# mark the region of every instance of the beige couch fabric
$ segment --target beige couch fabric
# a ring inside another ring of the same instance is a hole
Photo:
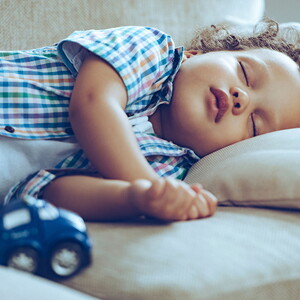
[[[109,223],[105,224],[89,223],[88,228],[94,243],[94,251],[93,264],[80,275],[72,278],[64,283],[69,286],[79,290],[104,299],[115,300],[181,300],[185,299],[192,300],[281,300],[285,299],[298,300],[300,293],[300,239],[300,221],[299,214],[295,213],[251,208],[219,208],[215,216],[211,218],[200,220],[167,224],[158,223],[154,221],[147,221],[120,223]]]
[[[2,50],[29,49],[49,45],[62,39],[75,30],[97,29],[129,25],[153,26],[172,34],[177,44],[183,44],[191,35],[197,26],[209,25],[226,21],[241,21],[247,24],[253,24],[262,17],[264,8],[264,0],[243,1],[237,0],[212,0],[208,1],[198,0],[189,1],[175,0],[71,0],[0,0],[1,23],[0,38]]]

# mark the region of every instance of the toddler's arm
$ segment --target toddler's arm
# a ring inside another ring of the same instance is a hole
[[[141,152],[124,110],[127,102],[127,92],[122,80],[114,69],[107,63],[101,59],[91,54],[84,62],[77,77],[70,103],[70,118],[74,132],[81,146],[90,160],[104,178],[109,179],[117,179],[129,182],[139,179],[148,179],[152,186],[141,192],[139,183],[133,183],[131,188],[132,196],[122,204],[124,215],[136,214],[136,210],[141,213],[167,220],[177,220],[194,219],[211,215],[214,211],[216,206],[216,200],[211,194],[194,186],[190,186],[178,180],[160,179],[151,167]],[[96,204],[100,211],[118,211],[118,206],[117,202],[106,200],[110,197],[102,197],[101,203]],[[132,204],[135,209],[131,210]]]
[[[140,151],[136,140],[124,111],[127,101],[127,94],[125,86],[118,74],[110,65],[103,60],[91,54],[84,62],[80,70],[76,80],[70,103],[70,119],[76,136],[83,149],[93,164],[104,178],[115,179],[120,179],[129,181],[140,178],[154,179],[158,177],[152,169]]]

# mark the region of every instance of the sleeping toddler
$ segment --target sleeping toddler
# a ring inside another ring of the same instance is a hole
[[[43,140],[53,141],[53,147],[49,147],[52,157],[56,155],[57,142],[75,145],[61,157],[57,154],[57,161],[51,168],[39,170],[15,185],[6,196],[5,203],[29,195],[38,198],[43,198],[54,204],[77,212],[86,220],[98,221],[126,219],[141,216],[146,216],[167,221],[185,221],[212,216],[216,210],[217,198],[199,184],[188,184],[182,181],[191,166],[204,156],[234,143],[266,133],[300,126],[300,99],[299,44],[288,44],[278,33],[278,24],[271,20],[265,20],[250,34],[231,33],[229,29],[219,26],[212,26],[199,31],[186,49],[175,46],[171,37],[157,29],[146,27],[126,27],[75,32],[54,46],[24,51],[0,52],[0,63],[1,135],[15,140],[21,139],[35,147],[34,141]]]

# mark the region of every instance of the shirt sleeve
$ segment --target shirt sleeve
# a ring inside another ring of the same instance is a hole
[[[155,172],[161,177],[172,177],[181,180],[183,180],[187,174],[187,173],[191,166],[185,159],[183,156],[166,156],[160,155],[162,156],[153,156],[147,157],[148,162]]]
[[[66,39],[62,41],[58,44],[58,51],[62,59],[75,78],[83,61],[89,51],[99,56],[106,61],[118,72],[126,87],[128,96],[128,104],[138,101],[149,93],[150,89],[155,92],[155,86],[161,86],[162,82],[168,77],[168,66],[172,69],[171,63],[175,55],[175,47],[172,38],[168,35],[156,29],[148,27],[129,27],[131,26],[101,30],[79,31],[72,34]]]

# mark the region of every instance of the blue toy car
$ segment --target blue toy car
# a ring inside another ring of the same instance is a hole
[[[21,200],[16,200],[0,208],[0,264],[48,277],[53,277],[64,278],[72,276],[82,268],[90,263],[91,253],[91,241],[87,233],[85,224],[81,217],[76,214],[66,210],[57,208],[43,200],[29,197]]]

